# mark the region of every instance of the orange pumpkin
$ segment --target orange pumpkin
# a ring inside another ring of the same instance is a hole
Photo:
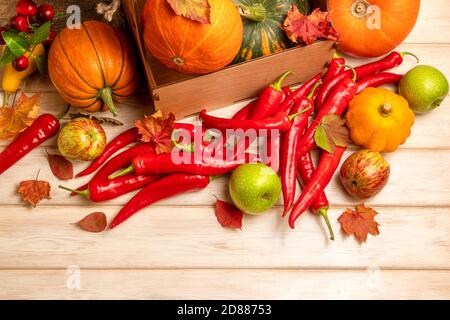
[[[375,57],[383,55],[393,50],[406,38],[413,28],[417,20],[420,6],[420,0],[328,0],[328,9],[331,14],[332,23],[340,35],[340,49],[346,53],[358,56],[371,57]]]
[[[115,115],[117,114],[114,102],[120,102],[137,90],[139,76],[136,70],[136,57],[132,46],[125,35],[107,24],[96,21],[88,21],[81,24],[81,29],[65,29],[61,31],[54,41],[49,52],[48,63],[49,74],[53,83],[65,101],[78,108],[91,112],[104,111],[108,109]]]
[[[243,37],[243,24],[237,9],[231,0],[209,0],[210,8],[210,23],[203,24],[176,14],[166,0],[147,0],[142,15],[143,38],[146,47],[157,60],[167,67],[183,73],[202,74],[213,72],[221,69],[233,61],[241,46]]]

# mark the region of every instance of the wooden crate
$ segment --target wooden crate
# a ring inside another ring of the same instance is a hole
[[[276,80],[279,75],[288,70],[294,71],[294,75],[285,80],[287,85],[303,82],[325,68],[334,50],[334,43],[330,41],[321,41],[309,46],[292,48],[276,54],[255,59],[251,61],[229,66],[219,71],[204,75],[191,75],[179,73],[165,67],[155,60],[145,48],[140,23],[141,13],[146,0],[123,0],[126,16],[136,41],[139,52],[142,60],[150,91],[152,95],[155,108],[165,113],[172,112],[179,118],[185,117],[193,114],[204,108],[212,110],[225,106],[256,96],[263,86]]]

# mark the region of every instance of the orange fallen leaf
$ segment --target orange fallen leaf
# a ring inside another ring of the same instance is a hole
[[[42,199],[50,199],[50,188],[51,190],[50,184],[46,181],[39,181],[37,176],[35,180],[29,180],[20,182],[18,192],[21,196],[24,201],[30,203],[34,208]]]
[[[40,93],[29,97],[24,94],[20,95],[13,107],[5,106],[0,108],[0,140],[6,140],[15,138],[20,133],[30,126],[37,117],[39,113],[40,105]]]
[[[137,120],[135,124],[141,136],[141,141],[145,143],[151,143],[155,148],[156,154],[166,153],[170,153],[174,146],[172,139],[172,134],[174,125],[175,117],[171,112],[167,118],[163,117],[161,112],[159,111],[151,116],[145,116],[143,120]]]
[[[380,234],[378,228],[379,224],[373,218],[379,213],[371,208],[367,207],[363,204],[359,204],[361,205],[356,206],[356,210],[348,209],[339,217],[338,221],[339,221],[344,232],[348,235],[353,235],[361,242],[365,242],[369,233],[375,236]]]
[[[203,24],[210,23],[210,15],[211,7],[208,0],[166,0],[170,5],[176,14],[192,20],[197,21]]]

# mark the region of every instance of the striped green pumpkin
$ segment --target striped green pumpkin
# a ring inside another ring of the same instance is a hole
[[[233,0],[239,9],[244,21],[244,34],[242,46],[234,62],[235,63],[249,60],[281,51],[291,46],[290,42],[282,28],[287,12],[291,8],[291,4],[295,4],[303,14],[307,14],[309,10],[308,0]]]

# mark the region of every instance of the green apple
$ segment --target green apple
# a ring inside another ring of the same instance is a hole
[[[229,190],[233,203],[241,210],[246,213],[255,215],[260,214],[273,207],[280,197],[281,189],[282,188],[280,179],[275,171],[269,166],[262,164],[245,164],[238,167],[232,174],[229,184]]]
[[[426,113],[434,109],[440,105],[449,93],[449,84],[444,74],[435,68],[427,65],[419,65],[408,72],[399,83],[399,92],[409,103],[410,108],[416,113],[419,114]]]

